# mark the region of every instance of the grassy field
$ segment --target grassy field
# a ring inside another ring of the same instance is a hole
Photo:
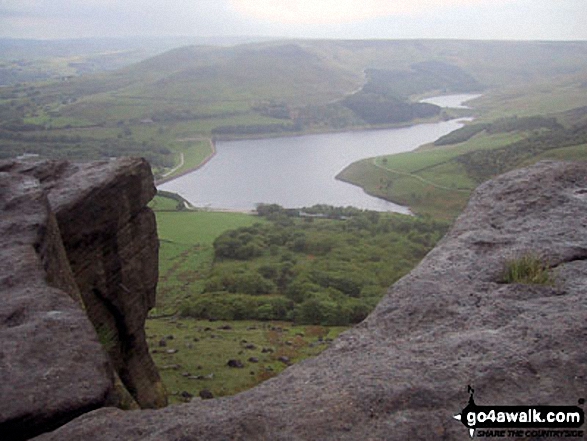
[[[214,255],[212,243],[215,238],[226,230],[251,225],[262,220],[254,216],[237,213],[233,213],[178,211],[163,211],[176,209],[177,202],[166,198],[156,197],[152,203],[152,207],[156,210],[160,246],[159,255],[160,264],[159,273],[159,283],[157,295],[157,306],[153,311],[154,315],[176,313],[180,302],[195,292],[200,292],[202,288],[200,280],[210,269]]]
[[[570,75],[554,81],[529,82],[525,85],[518,85],[514,88],[510,87],[499,90],[493,90],[489,93],[470,102],[479,116],[479,121],[491,121],[501,118],[515,115],[519,117],[550,114],[562,112],[587,105],[587,88],[583,86],[587,80],[587,73],[583,73]]]
[[[327,347],[334,338],[346,328],[338,327],[306,326],[294,326],[290,323],[246,321],[216,322],[173,318],[147,319],[146,327],[147,339],[172,404],[188,401],[190,395],[197,396],[204,389],[209,391],[216,397],[230,395],[250,388],[255,385],[276,375],[290,365],[308,357],[316,355]],[[228,367],[229,360],[239,360],[243,367]]]
[[[409,206],[414,213],[429,215],[440,220],[452,220],[464,208],[470,192],[441,188],[431,183],[420,180],[417,174],[413,174],[387,170],[376,165],[374,159],[366,159],[354,163],[349,166],[338,175],[339,179],[361,186],[368,194],[386,199],[400,204]]]
[[[495,137],[494,142],[490,139],[485,139],[480,143],[474,140],[462,144],[448,152],[443,152],[447,147],[435,147],[435,149],[376,158],[369,158],[352,164],[339,174],[337,178],[361,186],[368,193],[409,207],[416,213],[450,221],[455,219],[465,206],[471,192],[480,184],[468,172],[462,162],[462,156],[469,152],[496,149],[503,147],[504,137]],[[570,161],[587,160],[586,143],[574,146],[554,148],[535,156],[531,156],[516,164],[512,163],[510,168],[526,166],[543,159],[572,160]],[[488,145],[484,149],[481,145]],[[517,136],[512,136],[512,141]]]
[[[212,243],[223,231],[266,221],[259,217],[238,213],[175,211],[177,201],[158,195],[150,204],[156,213],[160,243],[160,274],[157,296],[157,306],[152,312],[146,324],[148,343],[172,404],[188,401],[191,396],[198,396],[203,389],[210,391],[216,397],[233,394],[251,387],[274,376],[291,364],[322,352],[345,327],[294,326],[290,323],[249,321],[215,322],[176,317],[178,306],[185,299],[202,290],[201,280],[210,271],[214,255]],[[244,365],[240,368],[228,366],[228,360],[239,360]]]
[[[235,213],[176,211],[177,201],[157,195],[150,205],[156,212],[160,244],[159,257],[160,262],[157,304],[146,324],[148,343],[169,395],[170,403],[185,402],[189,396],[197,396],[201,390],[208,389],[215,397],[237,393],[273,376],[287,366],[277,358],[287,354],[292,362],[314,354],[326,346],[321,344],[311,344],[316,337],[311,331],[305,339],[295,334],[304,333],[305,328],[290,330],[291,325],[274,325],[263,322],[230,322],[230,329],[217,329],[228,324],[175,318],[180,303],[202,289],[201,280],[210,270],[214,254],[212,243],[216,237],[226,230],[250,225],[263,220],[251,215]],[[229,368],[226,363],[231,359],[241,359],[247,368]],[[333,336],[341,330],[330,330],[325,328],[318,331],[323,337],[330,332]],[[255,349],[244,349],[243,340],[255,345]],[[287,330],[272,332],[268,325]],[[256,357],[260,360],[256,364],[248,361],[250,357]],[[285,343],[295,337],[295,346]],[[263,347],[274,351],[260,353]]]

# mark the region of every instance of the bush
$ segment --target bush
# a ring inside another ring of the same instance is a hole
[[[281,296],[267,297],[261,297],[237,294],[231,294],[225,291],[206,294],[193,301],[189,302],[183,304],[180,310],[180,315],[184,317],[189,317],[199,319],[236,320],[291,320],[293,309],[293,302]]]
[[[201,319],[234,320],[235,318],[234,310],[230,305],[228,301],[228,296],[224,296],[220,293],[215,293],[215,296],[207,296],[199,298],[192,302],[184,303],[180,309],[180,315],[184,317],[189,317]]]
[[[286,320],[291,319],[291,313],[293,310],[294,303],[283,297],[279,296],[267,299],[263,299],[257,309],[257,319],[262,320]]]

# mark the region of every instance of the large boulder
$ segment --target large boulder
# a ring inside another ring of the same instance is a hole
[[[38,178],[48,193],[49,202],[56,216],[69,262],[89,317],[99,334],[109,340],[107,348],[115,369],[125,386],[142,408],[156,408],[166,405],[166,396],[158,372],[147,348],[144,326],[148,311],[155,306],[155,298],[158,275],[158,241],[154,213],[146,206],[156,193],[150,168],[146,161],[137,159],[120,159],[116,161],[105,161],[80,164],[53,162],[38,164],[26,172]]]
[[[475,388],[477,404],[512,405],[576,405],[578,399],[587,397],[587,174],[587,164],[543,162],[531,167],[509,173],[480,186],[450,232],[417,268],[393,286],[377,308],[362,324],[347,332],[320,356],[288,368],[279,376],[254,389],[229,398],[199,401],[158,410],[124,412],[116,409],[100,409],[84,415],[52,433],[41,436],[39,440],[227,440],[408,440],[466,439],[465,427],[452,417],[468,403],[467,385]],[[501,283],[505,261],[528,253],[542,257],[556,277],[554,286]]]
[[[113,380],[112,369],[93,328],[82,308],[80,295],[68,263],[56,220],[39,181],[30,177],[12,173],[0,172],[0,393],[0,439],[7,440],[25,439],[56,427],[81,414],[113,402]]]
[[[6,161],[0,163],[0,287],[2,294],[0,311],[0,439],[25,438],[53,428],[85,412],[103,406],[121,404],[124,393],[133,395],[125,401],[131,406],[133,399],[142,407],[151,408],[166,406],[166,396],[156,368],[149,354],[144,333],[144,323],[149,310],[154,306],[158,271],[158,244],[154,214],[146,205],[156,192],[149,164],[140,159],[122,159],[75,165],[65,161]]]

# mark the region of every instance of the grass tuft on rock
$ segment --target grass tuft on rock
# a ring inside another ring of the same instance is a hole
[[[518,258],[508,260],[505,265],[501,282],[511,284],[513,283],[551,286],[554,284],[554,278],[549,269],[548,265],[538,256],[531,254],[526,254]]]

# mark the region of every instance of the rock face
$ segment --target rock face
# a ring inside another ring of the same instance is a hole
[[[154,306],[157,271],[157,241],[154,214],[145,206],[155,193],[149,165],[141,160],[127,159],[81,165],[53,161],[32,163],[12,161],[0,163],[0,287],[2,298],[0,307],[0,439],[23,439],[54,428],[87,411],[116,403],[119,399],[114,390],[114,380],[118,375],[139,404],[144,407],[158,407],[167,403],[158,374],[149,355],[144,336],[144,321],[149,309]],[[102,344],[108,348],[110,357],[105,354]]]
[[[283,374],[235,397],[201,401],[159,410],[125,412],[115,409],[99,409],[80,417],[50,434],[41,435],[40,440],[243,440],[408,440],[465,439],[468,435],[464,426],[452,418],[468,403],[467,385],[473,385],[477,405],[577,405],[577,399],[587,398],[587,186],[587,163],[543,163],[504,175],[481,186],[450,232],[416,269],[393,286],[374,312],[360,325],[342,335],[329,349],[318,357],[288,368]],[[556,278],[555,286],[504,284],[500,282],[505,260],[530,252],[545,258]]]

